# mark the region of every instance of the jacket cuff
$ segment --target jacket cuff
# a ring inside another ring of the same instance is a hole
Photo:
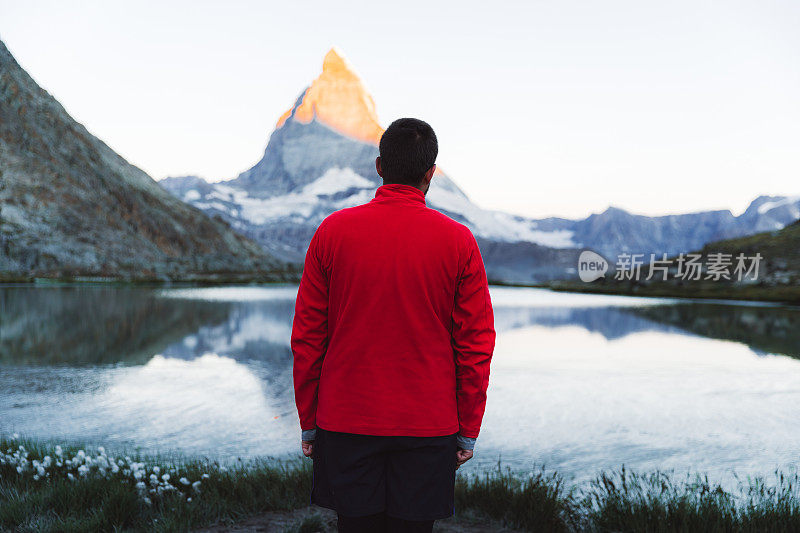
[[[476,438],[465,437],[459,433],[456,437],[456,440],[458,448],[464,450],[473,450],[476,442]]]
[[[316,434],[316,429],[311,429],[309,430],[302,430],[301,439],[302,441],[306,442],[310,442],[315,440]]]

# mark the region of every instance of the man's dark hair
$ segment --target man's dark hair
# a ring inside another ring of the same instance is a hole
[[[379,147],[384,183],[396,183],[416,186],[421,183],[425,174],[435,163],[438,152],[438,143],[434,131],[428,123],[414,118],[402,118],[392,122],[383,134],[380,140]]]

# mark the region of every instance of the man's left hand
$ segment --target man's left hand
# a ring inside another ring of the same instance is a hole
[[[473,457],[473,450],[466,450],[460,449],[456,453],[456,457],[457,463],[456,470],[462,465]]]

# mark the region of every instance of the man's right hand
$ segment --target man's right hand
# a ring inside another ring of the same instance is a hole
[[[467,450],[459,449],[456,453],[456,459],[457,463],[456,470],[462,465],[473,457],[473,450]]]
[[[302,453],[303,453],[305,457],[312,457],[313,455],[313,441],[301,441],[301,445]]]

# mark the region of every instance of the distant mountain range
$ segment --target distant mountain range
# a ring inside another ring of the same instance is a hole
[[[261,247],[233,230],[223,220],[214,219],[169,194],[144,172],[130,164],[77,122],[19,66],[4,44],[0,41],[0,279],[43,277],[105,277],[117,279],[281,279],[287,266],[265,253]]]
[[[176,197],[208,213],[226,220],[233,228],[261,244],[270,253],[286,261],[301,262],[311,236],[322,219],[336,210],[370,201],[381,182],[374,169],[378,141],[383,130],[378,121],[373,100],[348,61],[334,48],[325,56],[322,72],[278,121],[260,162],[234,179],[213,183],[196,176],[170,177],[159,182]],[[588,248],[605,255],[612,263],[620,252],[673,254],[697,249],[713,241],[778,229],[800,218],[800,197],[758,197],[739,217],[726,210],[654,217],[635,215],[614,207],[580,220],[557,218],[534,219],[480,208],[443,172],[438,171],[427,197],[428,205],[469,226],[478,239],[490,278],[494,281],[526,283],[573,277],[579,251]]]

